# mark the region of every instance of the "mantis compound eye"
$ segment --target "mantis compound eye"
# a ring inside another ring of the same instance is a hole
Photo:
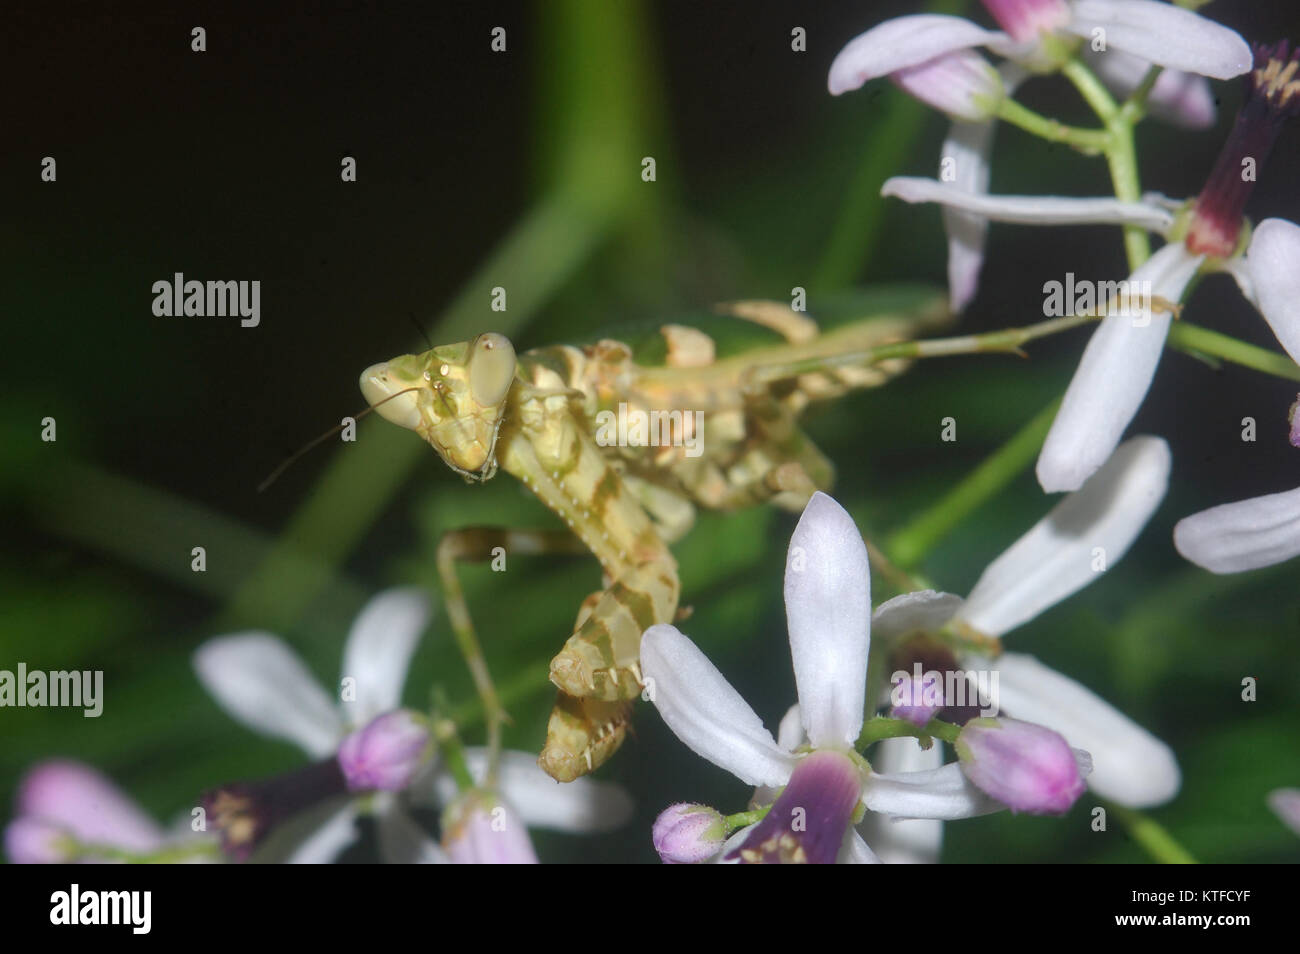
[[[513,381],[516,367],[516,353],[510,341],[502,335],[495,333],[486,333],[479,336],[471,343],[468,361],[468,377],[472,399],[480,406],[493,407],[503,402]]]

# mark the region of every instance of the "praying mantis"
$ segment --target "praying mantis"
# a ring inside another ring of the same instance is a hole
[[[943,295],[928,289],[886,286],[857,298],[849,321],[825,330],[811,317],[780,302],[746,301],[719,306],[717,319],[750,332],[741,347],[728,352],[697,323],[661,325],[657,340],[643,346],[606,338],[588,346],[558,345],[518,353],[503,335],[492,333],[371,365],[360,376],[361,391],[384,419],[415,432],[470,484],[489,480],[502,469],[519,480],[567,525],[563,532],[474,527],[450,531],[439,543],[437,564],[450,621],[483,702],[491,752],[499,751],[504,712],[497,698],[456,572],[459,561],[487,560],[498,546],[510,554],[591,553],[601,564],[605,584],[582,603],[572,632],[550,665],[550,680],[558,690],[539,764],[555,779],[567,782],[596,769],[619,748],[627,732],[632,704],[645,688],[638,663],[641,634],[652,625],[676,620],[682,589],[670,546],[690,529],[698,507],[724,511],[769,503],[798,512],[816,490],[829,490],[834,468],[798,426],[801,414],[812,404],[886,382],[918,357],[979,351],[1016,351],[1024,340],[1081,323],[1074,317],[991,335],[917,340],[952,321]],[[651,426],[624,427],[628,420]]]

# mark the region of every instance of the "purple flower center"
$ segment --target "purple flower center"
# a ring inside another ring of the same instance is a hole
[[[861,797],[862,783],[858,767],[847,755],[826,751],[813,752],[798,762],[785,789],[764,818],[738,847],[727,856],[727,861],[738,857],[741,863],[763,864],[830,864],[836,861],[846,832]]]
[[[220,835],[223,850],[239,861],[246,860],[276,826],[331,797],[347,791],[346,781],[336,758],[330,758],[290,773],[255,782],[233,783],[204,794],[201,801],[209,820]]]
[[[1247,98],[1237,116],[1234,126],[1196,203],[1186,243],[1192,253],[1227,258],[1235,252],[1242,228],[1245,206],[1253,190],[1258,172],[1269,156],[1284,122],[1300,112],[1300,49],[1290,53],[1286,40],[1273,47],[1259,46],[1255,47],[1255,69],[1246,76]]]

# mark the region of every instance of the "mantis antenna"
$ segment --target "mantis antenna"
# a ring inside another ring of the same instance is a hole
[[[329,429],[309,442],[287,458],[270,473],[257,487],[257,493],[262,493],[268,488],[294,463],[323,442],[341,431],[347,425],[342,423]],[[372,405],[354,415],[352,421],[358,421],[383,404],[411,391],[419,391],[420,387],[412,387],[397,392]]]

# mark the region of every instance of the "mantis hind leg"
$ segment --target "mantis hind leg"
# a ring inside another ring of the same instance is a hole
[[[519,555],[552,553],[585,554],[587,549],[570,532],[515,530],[484,527],[470,527],[447,532],[439,541],[436,562],[448,615],[458,646],[470,672],[484,710],[489,756],[489,784],[495,776],[501,745],[501,729],[508,716],[500,702],[481,648],[456,570],[457,562],[484,562],[501,553]]]

